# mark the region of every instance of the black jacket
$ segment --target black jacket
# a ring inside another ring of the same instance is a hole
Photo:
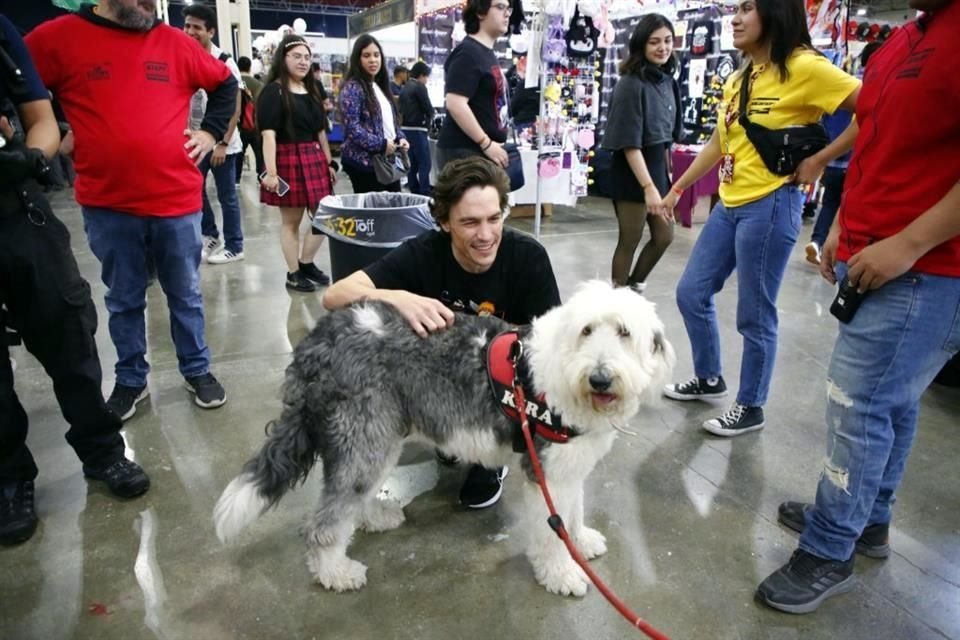
[[[429,128],[435,112],[434,108],[430,100],[426,86],[411,77],[404,86],[399,97],[399,108],[402,121],[402,127],[411,128]]]

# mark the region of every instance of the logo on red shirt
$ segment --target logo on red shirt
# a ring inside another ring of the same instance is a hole
[[[111,76],[110,69],[110,65],[109,61],[104,63],[96,63],[87,67],[86,76],[88,80],[95,81],[109,80]]]
[[[146,79],[152,81],[164,82],[166,83],[170,81],[169,66],[167,62],[148,62],[145,63]]]

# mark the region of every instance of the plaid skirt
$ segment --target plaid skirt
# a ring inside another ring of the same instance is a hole
[[[322,198],[333,193],[327,161],[318,142],[301,142],[297,143],[278,143],[276,153],[277,174],[289,184],[290,190],[282,197],[275,193],[267,191],[261,186],[260,193],[260,201],[264,204],[281,207],[304,208],[315,209]]]

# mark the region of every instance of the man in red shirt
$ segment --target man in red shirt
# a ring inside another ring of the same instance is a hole
[[[148,246],[157,267],[157,275],[168,302],[172,335],[180,368],[196,404],[204,408],[220,407],[227,399],[223,388],[210,371],[210,354],[204,339],[204,318],[198,271],[201,249],[200,215],[202,178],[196,166],[224,135],[235,108],[238,83],[224,64],[207,53],[195,40],[157,20],[154,0],[103,0],[98,6],[84,5],[79,13],[41,24],[25,39],[43,81],[63,107],[75,134],[76,190],[90,247],[101,263],[101,278],[108,288],[105,298],[111,338],[117,351],[116,384],[107,404],[125,420],[135,415],[136,403],[148,396],[145,325]],[[191,97],[199,88],[208,91],[209,103],[199,130],[185,132]]]
[[[830,283],[845,282],[861,295],[848,298],[847,305],[861,299],[851,318],[840,326],[827,377],[827,456],[814,503],[785,502],[779,506],[779,522],[801,533],[799,545],[789,562],[762,582],[757,592],[760,600],[773,608],[790,613],[812,613],[825,599],[853,588],[854,552],[877,559],[889,556],[889,525],[896,494],[916,431],[920,397],[940,369],[960,347],[960,154],[960,78],[954,68],[960,49],[960,0],[910,0],[910,5],[925,12],[923,17],[898,29],[871,59],[856,108],[859,131],[848,171],[842,206],[823,249],[821,272]]]

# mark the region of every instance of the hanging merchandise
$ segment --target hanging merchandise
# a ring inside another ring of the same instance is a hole
[[[566,48],[562,23],[560,15],[553,15],[550,19],[544,38],[542,57],[543,62],[551,64],[557,64],[563,61]]]
[[[708,18],[695,21],[691,25],[690,52],[696,56],[702,56],[708,54],[712,49],[713,40],[715,28],[715,22]]]
[[[581,14],[578,6],[575,11],[565,38],[567,56],[574,58],[584,58],[588,57],[596,52],[599,32],[595,27],[592,19]]]

